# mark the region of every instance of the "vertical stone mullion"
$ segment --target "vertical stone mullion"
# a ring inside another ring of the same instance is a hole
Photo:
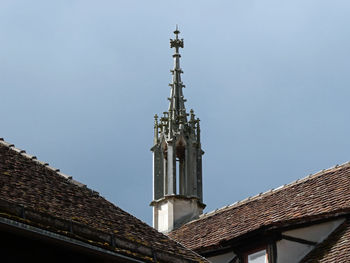
[[[167,157],[167,195],[172,195],[176,194],[176,158],[175,147],[172,142],[168,142]]]
[[[153,184],[154,182],[153,198],[154,200],[158,200],[164,196],[164,178],[163,159],[163,155],[160,146],[158,146],[154,148],[153,153]]]
[[[185,177],[186,173],[185,158],[183,158],[179,160],[180,164],[179,162],[179,185],[180,195],[185,195],[185,187],[186,181]]]
[[[198,147],[196,153],[197,151],[197,162],[196,177],[197,193],[197,197],[201,200],[199,201],[203,202],[203,197],[202,180],[202,152],[201,147]]]

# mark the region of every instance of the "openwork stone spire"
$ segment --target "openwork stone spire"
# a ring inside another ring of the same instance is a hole
[[[169,107],[169,114],[171,123],[176,127],[178,126],[180,122],[186,122],[186,110],[184,105],[185,101],[182,90],[185,86],[181,80],[181,75],[183,72],[180,66],[180,58],[181,56],[179,52],[179,48],[184,48],[184,43],[183,39],[177,38],[180,32],[177,27],[174,33],[175,35],[175,39],[170,39],[170,47],[175,49],[175,53],[173,54],[174,62],[174,66],[171,72],[173,76],[172,81],[169,85],[171,88],[171,92],[169,100],[170,100]]]
[[[151,204],[154,208],[154,227],[160,231],[164,232],[168,232],[184,223],[197,217],[201,214],[204,207],[202,192],[202,156],[204,153],[201,148],[199,119],[195,117],[194,111],[186,112],[183,90],[184,86],[180,77],[183,72],[180,66],[180,56],[179,49],[184,47],[184,43],[183,39],[179,39],[179,31],[177,27],[174,32],[175,38],[170,40],[170,47],[174,49],[174,66],[171,71],[172,75],[172,83],[168,84],[171,87],[168,111],[164,112],[162,117],[158,120],[158,116],[155,114],[154,129],[154,145],[151,150],[153,151],[153,200]],[[164,204],[167,208],[167,214],[162,213],[164,208]]]

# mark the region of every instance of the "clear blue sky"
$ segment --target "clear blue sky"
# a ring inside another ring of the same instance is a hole
[[[298,0],[158,1],[92,1],[86,0],[34,1],[2,0],[0,4],[0,136],[82,182],[122,208],[150,224],[152,211],[149,205],[152,195],[152,163],[153,115],[167,110],[168,84],[171,80],[172,52],[168,43],[175,25],[179,24],[185,44],[182,54],[183,80],[186,85],[185,93],[187,109],[193,108],[201,119],[203,149],[204,201],[209,211],[284,184],[318,171],[350,160],[350,102],[350,0]]]

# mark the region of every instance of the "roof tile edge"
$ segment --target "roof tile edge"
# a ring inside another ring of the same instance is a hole
[[[15,145],[5,141],[4,138],[0,138],[0,144],[6,147],[7,147],[13,151],[34,162],[45,167],[45,169],[47,169],[59,176],[64,178],[70,182],[71,183],[79,187],[86,188],[90,190],[95,194],[99,195],[100,194],[92,189],[87,188],[87,186],[79,181],[73,180],[73,177],[68,175],[61,172],[60,173],[60,169],[50,166],[49,167],[49,163],[48,163],[38,160],[36,156],[26,153],[26,151],[15,147]]]
[[[300,178],[287,184],[282,185],[276,188],[271,189],[253,196],[252,197],[248,197],[242,200],[237,201],[231,204],[215,210],[202,214],[199,218],[189,222],[187,224],[210,217],[227,210],[241,206],[253,201],[263,198],[267,196],[278,192],[285,189],[302,183],[332,171],[336,171],[342,169],[347,166],[350,166],[350,161],[344,163],[339,165],[337,164],[329,168],[321,170],[315,173],[310,174],[302,178]]]

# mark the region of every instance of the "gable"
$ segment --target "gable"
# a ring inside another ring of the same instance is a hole
[[[336,262],[343,263],[350,262],[350,221],[348,217],[345,222],[338,227],[332,234],[328,236],[326,240],[320,244],[311,252],[303,259],[299,262],[304,263],[331,263]]]
[[[339,218],[331,221],[300,228],[292,229],[294,230],[285,231],[281,233],[282,239],[276,242],[277,252],[277,263],[294,263],[298,262],[310,252],[314,249],[316,245],[321,243],[336,229],[345,221],[345,218]],[[307,241],[304,243],[300,242],[302,241]],[[309,240],[309,244],[305,243]],[[315,245],[311,244],[314,241]]]

